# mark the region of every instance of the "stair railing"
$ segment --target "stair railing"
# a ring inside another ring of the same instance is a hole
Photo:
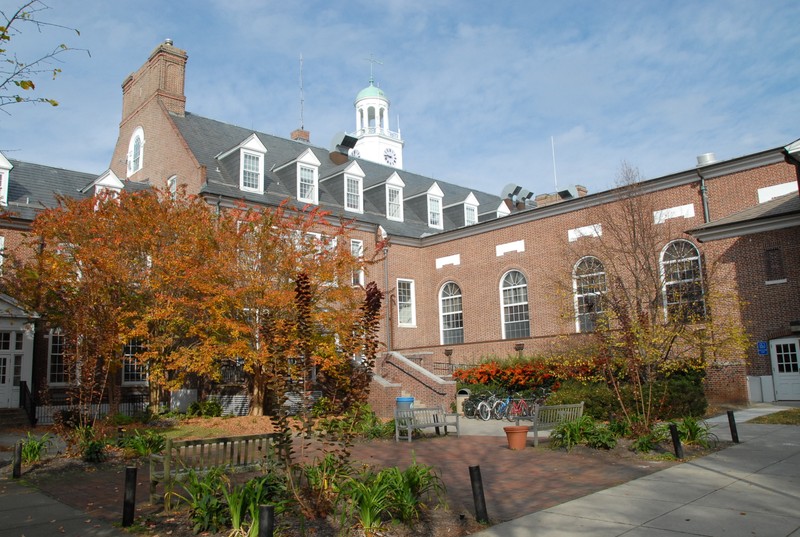
[[[25,410],[27,416],[31,426],[35,426],[37,421],[36,414],[36,404],[31,392],[26,381],[20,381],[20,399],[19,406]]]

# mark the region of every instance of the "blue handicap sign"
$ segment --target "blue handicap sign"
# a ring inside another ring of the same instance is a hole
[[[767,355],[768,353],[768,342],[764,341],[758,341],[757,344],[758,354],[761,355]]]

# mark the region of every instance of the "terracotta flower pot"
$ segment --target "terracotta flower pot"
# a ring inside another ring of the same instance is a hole
[[[506,434],[509,449],[516,450],[524,450],[527,443],[527,435],[529,430],[529,426],[508,426],[503,428]]]

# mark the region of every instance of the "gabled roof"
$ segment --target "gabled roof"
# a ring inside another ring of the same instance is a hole
[[[33,220],[38,212],[45,208],[57,207],[57,197],[63,197],[81,199],[92,197],[95,191],[91,187],[105,178],[111,181],[117,176],[111,177],[106,173],[99,175],[80,172],[9,159],[13,167],[9,175],[10,179],[9,184],[7,209],[17,218],[24,220]],[[135,191],[150,188],[147,184],[128,181],[122,181],[125,189]]]
[[[499,197],[365,160],[351,157],[339,164],[333,161],[328,150],[302,142],[250,130],[188,113],[182,116],[172,115],[172,119],[199,164],[207,168],[207,181],[200,193],[210,198],[216,196],[258,204],[276,205],[290,199],[298,208],[306,204],[296,202],[296,187],[294,171],[290,165],[306,152],[306,158],[319,160],[319,178],[328,178],[342,173],[356,161],[364,174],[363,186],[365,190],[383,184],[395,174],[405,183],[403,194],[405,199],[427,191],[437,183],[443,194],[444,204],[463,203],[471,192],[481,205],[498,207],[501,201]],[[341,192],[334,193],[329,189],[342,187],[338,181],[322,181],[319,187],[319,205],[334,215],[382,226],[389,234],[417,238],[442,231],[433,229],[409,211],[404,222],[391,221],[385,215],[385,208],[365,199],[363,214],[344,211]],[[231,151],[254,134],[266,149],[264,172],[264,194],[239,190],[238,163]],[[455,229],[459,225],[445,218],[444,230]]]
[[[768,231],[800,226],[800,197],[796,191],[773,199],[718,220],[704,224],[686,232],[703,242],[735,237]]]

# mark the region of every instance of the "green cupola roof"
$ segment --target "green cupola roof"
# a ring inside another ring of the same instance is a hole
[[[370,81],[369,86],[363,89],[358,93],[356,97],[355,102],[367,98],[379,98],[388,101],[388,98],[383,90],[378,87],[374,85],[374,81],[371,78]]]

